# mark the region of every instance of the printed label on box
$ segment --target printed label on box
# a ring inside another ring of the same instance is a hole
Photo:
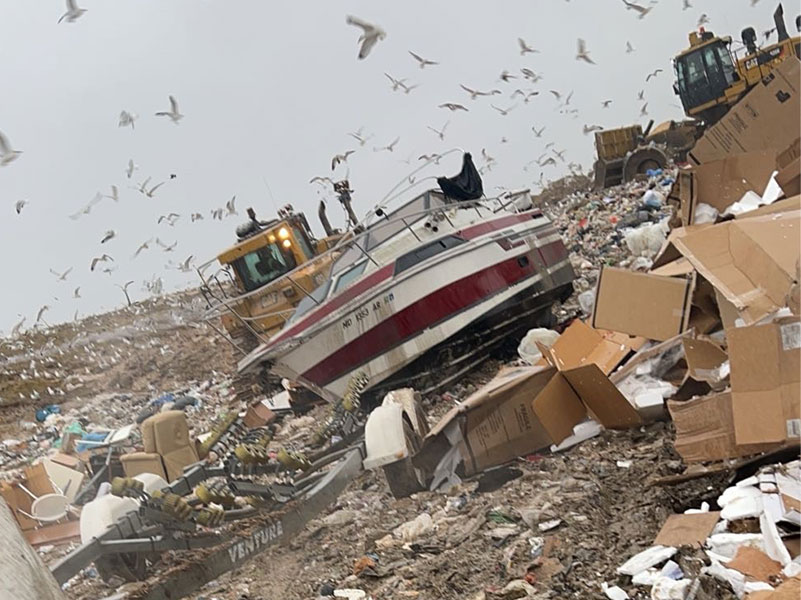
[[[801,322],[796,322],[783,325],[780,327],[782,342],[782,347],[784,351],[801,348]]]

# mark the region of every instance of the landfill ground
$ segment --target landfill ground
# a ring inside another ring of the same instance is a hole
[[[425,491],[404,499],[393,498],[381,471],[364,471],[327,510],[310,522],[300,535],[257,556],[241,568],[216,579],[188,597],[207,600],[306,599],[334,589],[355,588],[375,598],[511,599],[516,598],[605,598],[601,584],[620,585],[634,598],[651,598],[650,588],[632,585],[630,577],[616,574],[616,568],[652,543],[668,516],[715,501],[732,480],[731,471],[666,485],[653,485],[658,478],[683,473],[686,466],[673,449],[674,429],[669,419],[623,431],[606,431],[563,452],[532,454],[468,479],[446,493]],[[128,423],[150,400],[164,392],[189,393],[201,401],[186,411],[193,436],[208,430],[214,417],[229,408],[237,408],[232,385],[234,354],[209,326],[198,321],[204,305],[199,294],[190,291],[156,298],[121,310],[49,329],[47,338],[36,329],[1,346],[0,396],[8,400],[0,414],[0,433],[3,439],[0,477],[12,481],[22,467],[48,451],[65,425],[78,418],[89,424],[114,428]],[[639,181],[598,193],[586,192],[587,180],[577,179],[543,208],[559,227],[577,274],[574,296],[553,310],[559,322],[583,313],[578,296],[595,286],[601,264],[638,268],[621,232],[620,223],[635,226],[671,217],[670,207],[644,211],[639,203],[647,183]],[[521,362],[516,352],[492,357],[445,391],[422,399],[430,426],[495,375],[501,366]],[[727,585],[702,573],[703,551],[684,548],[674,558],[686,576],[694,580],[694,600],[737,598]],[[89,600],[138,587],[118,580],[102,581],[94,567],[87,567],[64,586],[67,598]],[[325,409],[321,405],[305,416],[287,417],[280,425],[284,433],[310,431]],[[192,559],[192,552],[168,552],[151,572]],[[76,546],[39,547],[43,560],[50,564]],[[55,402],[62,410],[37,425],[35,409]]]

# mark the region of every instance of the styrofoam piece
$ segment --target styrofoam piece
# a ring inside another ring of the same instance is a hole
[[[535,328],[528,331],[519,343],[518,352],[520,358],[532,365],[536,364],[543,356],[537,345],[538,342],[549,349],[559,337],[560,333],[546,328]]]
[[[651,587],[661,575],[659,570],[654,568],[648,568],[636,574],[632,577],[632,583],[636,585]]]
[[[745,580],[745,575],[733,569],[727,569],[724,565],[717,561],[713,560],[711,565],[702,569],[702,573],[709,575],[723,582],[728,583],[738,598],[742,598],[744,594]]]
[[[659,577],[651,589],[651,596],[652,600],[684,600],[692,581],[689,579],[683,579],[675,580],[668,577]]]
[[[661,564],[673,556],[677,552],[676,548],[659,545],[655,545],[629,558],[624,564],[617,568],[616,572],[620,574],[632,576],[648,568]]]
[[[109,494],[88,502],[82,507],[79,525],[82,544],[86,544],[93,538],[101,534],[120,517],[137,510],[139,505],[137,501],[131,498],[124,498]]]
[[[709,512],[710,506],[708,502],[704,501],[699,509],[695,509],[691,508],[684,511],[684,514],[701,514]]]
[[[784,506],[778,493],[763,493],[761,498],[762,502],[763,511],[774,523],[782,520],[784,513]]]
[[[610,586],[605,582],[603,582],[601,587],[604,594],[611,600],[627,600],[630,598],[627,592],[621,588],[617,586]]]
[[[748,494],[733,499],[725,505],[721,512],[721,518],[731,521],[748,518],[755,518],[760,516],[763,512],[763,506],[762,493],[758,495]],[[756,489],[754,488],[743,488],[746,489]]]
[[[773,586],[772,586],[767,583],[759,581],[747,581],[744,585],[744,593],[748,594],[759,591],[772,591],[774,590]]]
[[[732,559],[740,546],[745,545],[751,546],[765,552],[765,546],[764,538],[763,534],[746,533],[721,533],[714,534],[707,538],[706,544],[711,552],[722,557],[727,561]]]
[[[673,560],[668,560],[665,564],[660,571],[660,575],[674,580],[678,580],[682,579],[684,575],[679,565]]]
[[[733,486],[728,488],[718,497],[717,502],[719,506],[724,507],[731,502],[744,496],[757,497],[761,495],[761,491],[757,488],[752,486],[745,486],[743,487]]]
[[[589,419],[576,424],[573,429],[573,434],[565,439],[557,445],[551,445],[550,452],[559,452],[574,446],[584,441],[600,434],[603,429],[603,427],[593,419]]]
[[[785,567],[792,560],[787,549],[782,541],[775,523],[765,514],[760,515],[760,528],[764,541],[764,552],[772,559],[779,562]]]

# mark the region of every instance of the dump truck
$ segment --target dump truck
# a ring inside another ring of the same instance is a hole
[[[741,33],[743,48],[733,51],[731,36],[719,37],[703,28],[689,33],[689,46],[673,59],[675,77],[674,90],[681,100],[686,116],[701,120],[707,126],[716,122],[753,87],[769,75],[773,69],[791,55],[801,59],[801,36],[790,37],[785,26],[783,9],[780,3],[774,13],[775,32],[779,41],[761,48],[757,44],[757,35],[753,27],[744,28]],[[801,17],[796,17],[796,28],[801,30]]]
[[[304,214],[287,205],[278,211],[277,217],[268,221],[258,220],[253,209],[248,209],[249,220],[236,228],[237,242],[220,253],[215,258],[229,279],[221,281],[220,272],[209,278],[201,276],[203,283],[201,287],[209,306],[208,323],[219,319],[223,329],[218,331],[235,347],[235,358],[237,362],[279,330],[291,317],[300,301],[311,294],[326,279],[334,254],[327,253],[344,235],[332,229],[325,216],[324,205],[321,201],[320,217],[327,235],[321,239],[315,238]],[[248,400],[255,395],[254,383],[239,375],[234,384],[238,399]]]

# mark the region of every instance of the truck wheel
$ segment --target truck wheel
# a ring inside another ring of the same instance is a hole
[[[405,498],[412,494],[425,489],[425,483],[420,473],[412,464],[412,457],[418,450],[420,446],[419,438],[407,421],[403,420],[403,429],[407,447],[411,450],[411,454],[402,460],[382,466],[390,491],[395,498]]]

